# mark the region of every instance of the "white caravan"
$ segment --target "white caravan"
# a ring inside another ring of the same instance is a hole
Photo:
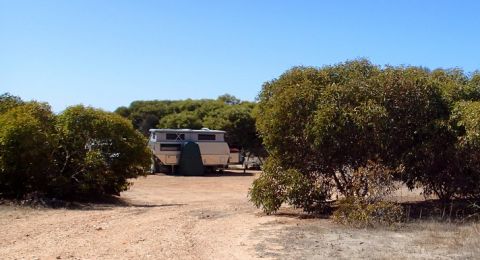
[[[175,167],[179,164],[182,147],[189,142],[195,142],[199,147],[202,159],[203,165],[207,168],[214,170],[218,168],[226,168],[229,162],[230,152],[228,144],[224,140],[225,131],[217,130],[210,130],[206,128],[202,128],[201,130],[181,129],[150,129],[149,146],[153,153],[154,154],[152,172],[156,172],[159,171],[161,166],[169,166],[172,172],[175,172]]]

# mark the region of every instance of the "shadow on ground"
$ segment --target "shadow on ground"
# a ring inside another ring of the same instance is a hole
[[[408,202],[400,203],[403,208],[405,217],[404,222],[431,221],[433,220],[443,222],[454,222],[458,223],[474,221],[480,221],[480,204],[478,201],[474,201],[462,199],[457,199],[446,202],[435,199],[422,201]],[[324,207],[321,212],[313,213],[307,213],[302,210],[291,207],[283,207],[271,215],[284,218],[301,219],[330,219],[333,213],[337,208],[334,202],[332,203]],[[259,216],[266,215],[265,213],[257,213]]]
[[[157,204],[153,204],[141,203],[129,201],[117,196],[107,196],[109,197],[104,197],[98,200],[92,201],[77,202],[72,202],[72,205],[66,207],[67,209],[78,210],[107,210],[116,207],[124,207],[145,208],[152,208],[171,207],[175,207],[184,206],[188,204],[173,203]]]
[[[480,209],[478,202],[462,199],[457,199],[447,202],[436,200],[427,200],[423,201],[402,203],[407,221],[412,220],[425,220],[454,221],[461,222],[465,221],[480,220]]]
[[[169,175],[167,176],[180,177],[237,177],[250,176],[254,176],[258,173],[254,171],[245,171],[247,172],[239,171],[234,171],[226,170],[222,172],[210,173],[206,173],[205,175],[191,176],[187,176],[178,174],[162,173],[155,173],[154,175],[162,176]]]
[[[58,209],[81,210],[106,210],[118,207],[150,208],[169,207],[177,207],[187,205],[187,204],[168,203],[162,204],[149,204],[133,202],[124,199],[117,196],[105,196],[96,198],[69,200],[62,200],[54,198],[42,197],[37,196],[37,197],[21,200],[0,200],[0,205],[13,206],[22,206],[40,209],[42,208],[47,209]]]
[[[248,172],[250,171],[242,172],[224,171],[221,173],[209,173],[203,176],[208,177],[236,177],[249,176],[253,176],[256,174],[253,172]]]

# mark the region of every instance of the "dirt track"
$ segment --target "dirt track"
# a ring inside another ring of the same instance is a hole
[[[269,221],[274,218],[257,216],[255,209],[247,201],[246,192],[254,176],[239,174],[226,174],[207,177],[180,177],[157,175],[138,179],[130,190],[121,195],[128,205],[96,205],[77,210],[55,209],[44,209],[38,210],[5,206],[0,206],[0,256],[33,258],[117,258],[140,258],[165,259],[169,258],[196,259],[205,259],[214,257],[218,259],[237,258],[244,258],[254,254],[252,249],[256,242],[250,235],[258,225]]]
[[[298,259],[357,258],[474,258],[480,255],[478,247],[479,227],[476,223],[465,226],[429,224],[412,225],[401,231],[381,230],[356,230],[337,226],[327,219],[301,219],[297,211],[288,208],[273,216],[265,216],[249,203],[246,196],[254,176],[228,172],[224,175],[203,177],[180,177],[156,175],[138,179],[130,190],[121,195],[127,204],[91,205],[77,210],[57,209],[37,209],[0,205],[0,259],[66,259],[235,259],[270,258]]]

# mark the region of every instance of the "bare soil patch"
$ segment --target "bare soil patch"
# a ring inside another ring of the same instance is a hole
[[[208,259],[281,259],[372,258],[376,259],[407,258],[444,259],[451,258],[466,259],[479,257],[480,227],[477,223],[457,224],[440,223],[427,220],[410,223],[399,230],[379,229],[351,229],[332,223],[330,219],[310,218],[297,210],[285,207],[276,215],[266,216],[248,202],[247,192],[256,175],[239,171],[201,177],[190,177],[155,175],[137,179],[129,191],[122,193],[123,203],[90,204],[76,209],[38,209],[9,205],[0,205],[0,259]]]

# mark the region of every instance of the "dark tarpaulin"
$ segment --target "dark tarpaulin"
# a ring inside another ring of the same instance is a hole
[[[187,176],[193,176],[204,175],[204,168],[199,147],[195,142],[188,142],[183,147],[180,159],[179,168],[179,174]]]

